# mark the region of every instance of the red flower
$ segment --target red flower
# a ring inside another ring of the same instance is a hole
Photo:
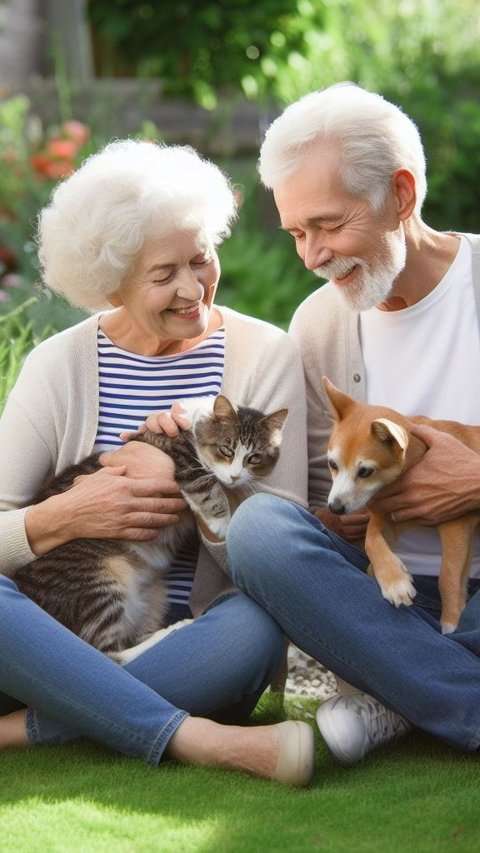
[[[47,141],[46,150],[47,156],[50,155],[55,158],[60,158],[66,160],[74,158],[77,152],[77,146],[72,140],[55,138]]]

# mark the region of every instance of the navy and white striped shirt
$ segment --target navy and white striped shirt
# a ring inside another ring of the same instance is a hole
[[[120,349],[107,338],[102,330],[98,330],[99,396],[99,417],[94,451],[111,450],[123,445],[118,433],[124,431],[135,431],[152,411],[169,410],[175,401],[193,397],[214,396],[220,393],[224,367],[225,341],[225,331],[223,327],[196,345],[183,353],[165,356],[142,356]],[[187,604],[191,589],[198,553],[198,540],[187,544],[177,555],[168,576],[168,601],[177,604]]]

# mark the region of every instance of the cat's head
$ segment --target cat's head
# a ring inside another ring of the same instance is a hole
[[[225,395],[218,395],[214,401],[212,414],[197,424],[195,431],[198,451],[204,465],[211,470],[223,485],[234,488],[244,485],[253,478],[263,478],[271,472],[278,458],[282,437],[282,431],[289,409],[281,409],[268,414],[254,409],[240,406],[236,410]]]

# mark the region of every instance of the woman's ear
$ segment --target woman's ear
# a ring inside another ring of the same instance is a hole
[[[120,295],[118,291],[115,292],[108,294],[106,298],[108,302],[111,306],[115,308],[123,306],[123,302]]]
[[[400,220],[404,221],[409,218],[415,209],[416,199],[416,193],[415,176],[407,169],[403,168],[398,170],[393,174],[394,191],[397,202],[397,209]]]

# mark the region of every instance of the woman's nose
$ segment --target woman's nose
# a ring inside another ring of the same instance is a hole
[[[189,268],[182,271],[181,279],[177,288],[177,296],[181,298],[193,301],[196,301],[202,298],[204,294],[204,288],[202,284],[195,275],[194,271]]]

